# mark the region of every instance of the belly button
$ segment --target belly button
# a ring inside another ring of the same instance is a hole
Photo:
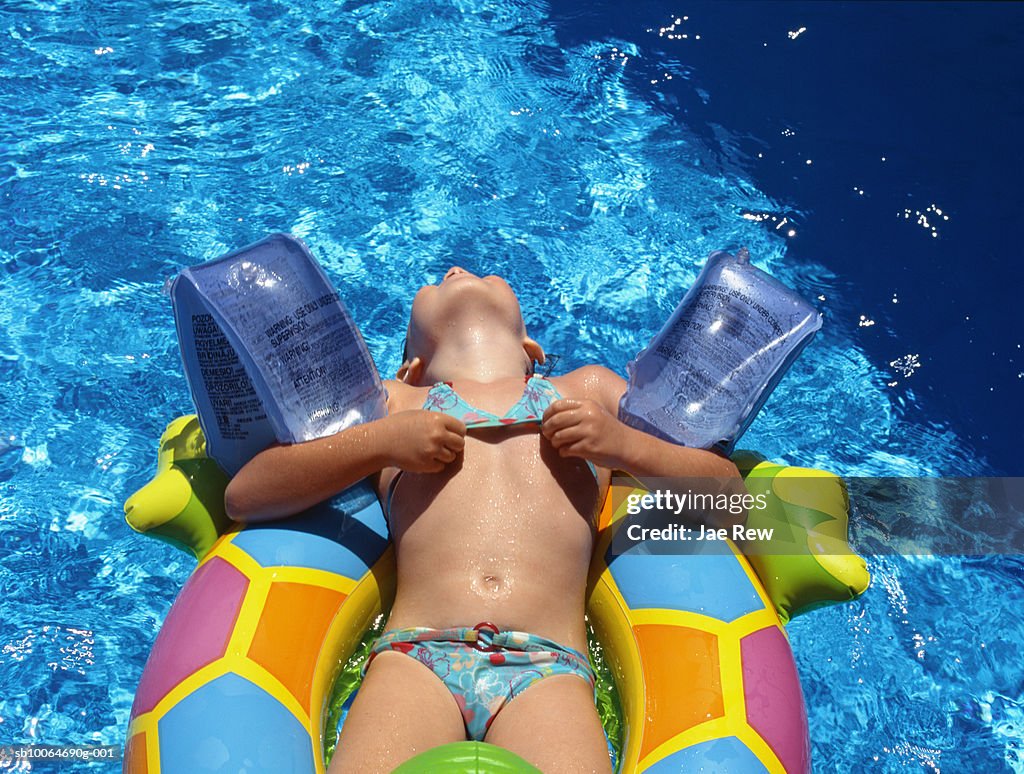
[[[502,577],[494,574],[484,574],[479,576],[472,582],[472,586],[475,592],[488,598],[495,599],[502,598],[508,594],[509,590]]]

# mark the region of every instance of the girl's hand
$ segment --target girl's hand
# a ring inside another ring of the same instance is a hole
[[[541,431],[562,457],[580,457],[606,468],[619,468],[629,429],[594,400],[569,398],[555,401],[547,409],[542,419]]]
[[[398,412],[385,417],[387,440],[386,444],[388,465],[416,473],[438,473],[462,452],[465,442],[466,427],[463,422],[446,414],[419,409]]]

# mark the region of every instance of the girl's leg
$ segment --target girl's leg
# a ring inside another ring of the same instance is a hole
[[[456,702],[439,678],[428,668],[416,660],[401,653],[385,651],[376,656],[368,670],[344,724],[338,745],[329,769],[329,774],[370,774],[377,772],[388,774],[402,762],[425,750],[444,744],[465,739],[465,726]]]
[[[593,773],[610,774],[611,768],[604,732],[595,708],[593,690],[587,681],[571,675],[555,675],[538,681],[502,708],[491,724],[485,741],[511,750],[547,774]]]

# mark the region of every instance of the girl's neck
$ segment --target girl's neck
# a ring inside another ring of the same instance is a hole
[[[432,384],[443,381],[473,381],[487,383],[509,378],[521,378],[532,371],[532,364],[521,343],[510,337],[497,340],[493,337],[470,336],[446,346],[439,346],[424,370],[421,380],[422,384]]]

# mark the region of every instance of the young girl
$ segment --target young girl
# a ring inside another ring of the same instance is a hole
[[[330,772],[389,772],[405,760],[431,747],[472,737],[508,748],[545,772],[610,772],[604,735],[595,709],[584,622],[585,591],[595,534],[594,522],[614,468],[639,476],[739,477],[733,463],[712,453],[675,446],[621,424],[615,416],[626,382],[604,367],[588,366],[550,380],[533,374],[534,362],[544,363],[544,351],[526,332],[517,298],[507,283],[497,276],[480,277],[454,266],[437,286],[424,286],[414,298],[403,363],[394,381],[387,381],[388,416],[327,438],[267,449],[246,465],[231,482],[226,495],[228,513],[237,520],[264,520],[294,514],[330,497],[362,478],[374,476],[396,548],[397,597],[344,727]]]

